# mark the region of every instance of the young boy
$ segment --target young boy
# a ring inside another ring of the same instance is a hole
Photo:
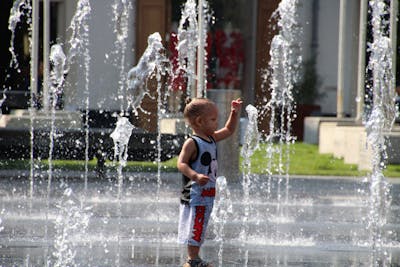
[[[233,134],[236,128],[242,103],[241,99],[236,99],[231,102],[231,111],[228,119],[225,125],[222,129],[217,130],[218,122],[218,110],[216,104],[209,100],[204,98],[197,98],[188,102],[184,110],[184,116],[187,122],[192,129],[193,133],[192,137],[187,139],[184,144],[178,158],[177,167],[182,174],[183,188],[181,196],[180,216],[178,234],[178,241],[183,244],[187,244],[188,259],[184,267],[208,267],[213,266],[199,258],[200,247],[204,241],[206,230],[213,206],[215,195],[215,183],[217,176],[217,149],[216,142],[224,139]]]

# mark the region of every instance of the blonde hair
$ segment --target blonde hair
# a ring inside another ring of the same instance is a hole
[[[215,103],[212,101],[206,98],[196,98],[192,99],[188,98],[186,101],[186,105],[184,109],[184,117],[190,124],[194,124],[193,123],[196,118],[205,114],[213,107],[216,107]]]

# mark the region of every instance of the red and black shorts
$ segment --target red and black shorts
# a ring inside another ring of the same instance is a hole
[[[178,242],[184,244],[195,246],[200,246],[204,242],[206,230],[208,225],[209,220],[211,216],[213,205],[197,206],[191,206],[187,204],[181,204],[180,209],[180,213],[178,233]]]

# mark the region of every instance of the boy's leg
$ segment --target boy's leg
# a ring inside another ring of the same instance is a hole
[[[201,244],[204,242],[205,234],[212,209],[212,205],[208,206],[197,206],[191,207],[191,212],[190,217],[192,218],[192,222],[189,233],[190,238],[188,239],[189,243],[187,247],[188,255],[188,261],[184,265],[184,267],[194,267],[192,266],[201,267],[212,267],[212,264],[202,260],[199,256]]]
[[[191,259],[195,259],[199,257],[199,254],[200,248],[201,247],[197,246],[188,245],[188,249],[187,247],[188,253],[188,258]]]
[[[200,248],[201,247],[188,245],[188,258],[187,262],[182,266],[185,267],[213,267],[213,265],[211,263],[204,261],[199,257]]]

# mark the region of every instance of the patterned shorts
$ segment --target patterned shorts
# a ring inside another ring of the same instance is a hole
[[[178,243],[185,244],[195,246],[200,246],[204,242],[205,236],[206,231],[211,214],[213,206],[212,205],[200,206],[190,206],[185,204],[181,204],[180,209],[180,213],[178,233]]]

